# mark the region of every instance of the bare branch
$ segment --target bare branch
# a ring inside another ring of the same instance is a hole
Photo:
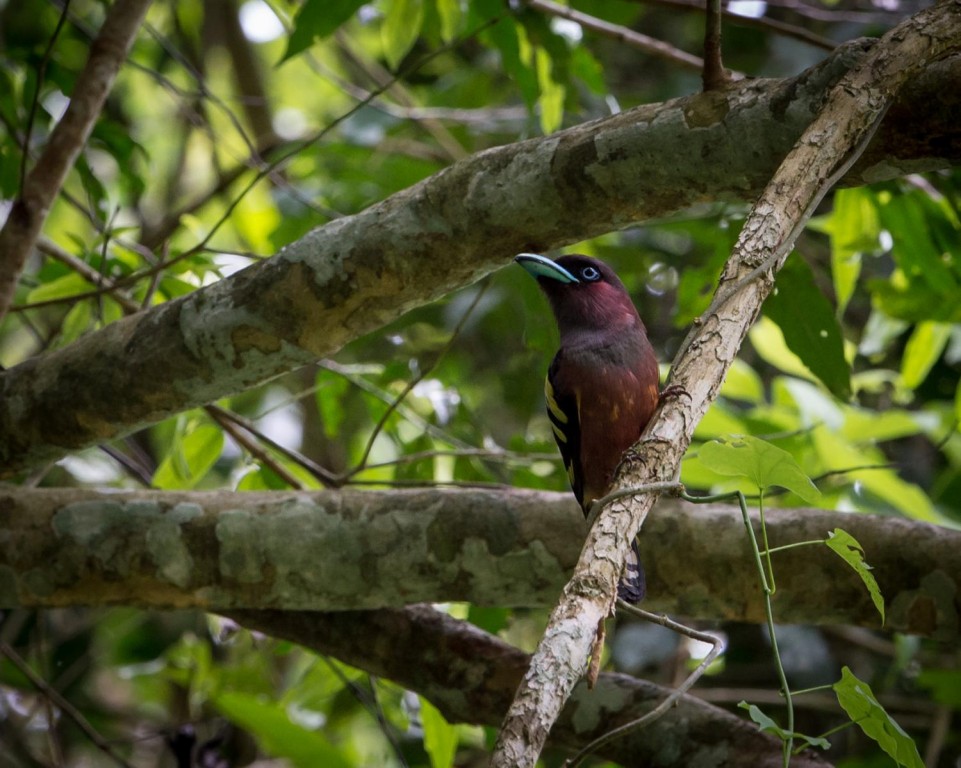
[[[721,0],[705,0],[706,8],[704,46],[704,64],[702,72],[702,82],[704,91],[718,90],[726,86],[731,80],[730,74],[724,69],[722,54],[722,23]]]
[[[700,71],[704,67],[701,59],[665,42],[620,25],[611,23],[566,6],[561,5],[550,0],[528,0],[527,5],[543,13],[576,22],[585,28],[686,68]]]
[[[91,46],[89,57],[63,116],[52,132],[44,150],[24,181],[21,196],[16,200],[0,233],[0,320],[4,317],[11,302],[25,261],[36,241],[48,212],[76,159],[91,133],[116,76],[127,55],[150,4],[150,0],[117,0],[110,8],[99,35]]]
[[[764,16],[758,18],[741,15],[723,8],[722,16],[732,24],[739,26],[754,27],[799,40],[818,48],[828,51],[834,50],[839,45],[836,41],[813,32],[802,27]],[[705,0],[641,0],[646,4],[656,5],[676,9],[685,9],[691,11],[703,13],[705,9]],[[875,23],[881,22],[880,17]]]

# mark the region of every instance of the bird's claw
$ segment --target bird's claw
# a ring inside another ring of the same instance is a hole
[[[690,393],[681,385],[673,384],[664,388],[659,395],[659,402],[663,403],[670,399],[676,399],[680,397],[687,397],[688,400],[692,400]]]

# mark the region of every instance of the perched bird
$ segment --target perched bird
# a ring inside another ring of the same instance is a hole
[[[623,284],[611,268],[601,261],[582,255],[566,255],[554,261],[538,254],[519,254],[514,260],[535,278],[548,299],[560,332],[560,346],[549,368],[545,384],[548,415],[574,494],[587,516],[591,502],[606,494],[624,451],[636,441],[650,419],[659,401],[659,378],[657,362],[645,328]],[[634,604],[643,599],[647,588],[635,540],[618,588],[618,596]]]

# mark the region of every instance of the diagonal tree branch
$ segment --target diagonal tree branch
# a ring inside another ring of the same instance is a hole
[[[247,627],[284,638],[396,682],[430,699],[450,722],[497,725],[530,659],[526,654],[466,622],[459,621],[428,606],[420,605],[397,610],[357,611],[330,613],[263,611],[230,612],[231,617]],[[741,719],[686,695],[671,712],[644,730],[603,748],[601,756],[624,765],[652,768],[731,764],[729,755],[737,755],[737,764],[773,768],[780,763],[780,743]],[[622,674],[601,674],[593,691],[583,684],[576,689],[550,736],[553,746],[576,750],[618,723],[631,721],[653,709],[671,691]],[[829,764],[818,756],[806,752],[792,759],[792,768],[815,768]]]
[[[24,180],[21,195],[15,202],[0,233],[0,321],[4,317],[12,301],[19,277],[27,258],[39,235],[44,221],[70,170],[94,127],[118,72],[130,49],[150,4],[150,0],[116,0],[109,10],[99,34],[91,45],[90,54],[63,116],[52,132],[39,158]]]
[[[830,93],[824,105],[766,187],[747,220],[722,277],[714,303],[692,330],[672,368],[671,381],[688,395],[667,400],[617,474],[615,488],[630,488],[672,479],[697,424],[715,397],[726,373],[774,283],[774,276],[786,259],[801,228],[817,204],[837,180],[838,172],[862,152],[899,89],[929,63],[961,50],[961,0],[943,0],[889,31],[860,65],[851,70]],[[616,583],[629,547],[655,500],[649,493],[633,503],[624,497],[603,510],[589,533],[581,559],[558,604],[502,727],[490,765],[505,768],[533,767],[556,718],[584,669],[598,626],[612,609]]]
[[[0,492],[0,609],[121,604],[146,608],[193,607],[222,611],[237,609],[340,610],[399,607],[411,602],[469,601],[478,605],[552,606],[578,560],[585,533],[584,517],[570,495],[508,489],[244,493],[224,492],[167,493],[13,488]],[[892,517],[847,514],[815,509],[781,509],[768,512],[767,526],[773,546],[823,538],[841,526],[861,543],[887,603],[885,628],[957,643],[961,628],[961,532]],[[706,620],[763,621],[764,605],[737,505],[693,505],[662,498],[646,523],[640,546],[650,585],[647,609]],[[778,553],[779,618],[787,623],[852,624],[877,628],[880,620],[868,593],[852,570],[825,547],[807,547]]]
[[[699,71],[703,66],[703,61],[698,57],[681,50],[666,42],[638,32],[628,27],[612,23],[550,0],[527,0],[528,6],[548,15],[566,19],[577,23],[587,29],[610,38],[654,56],[658,56],[678,66]]]
[[[746,81],[723,91],[642,107],[549,136],[479,153],[356,215],[338,219],[286,247],[274,257],[207,288],[117,322],[66,347],[0,372],[0,478],[56,459],[73,450],[112,439],[179,412],[237,392],[333,352],[351,340],[502,265],[517,251],[547,249],[712,201],[753,199],[798,137],[828,90],[849,67],[863,60],[871,44],[863,41],[843,47],[818,67],[787,81]],[[961,161],[961,90],[951,87],[961,76],[961,56],[929,69],[897,107],[898,121],[888,123],[876,142],[886,153],[871,148],[847,178],[848,183],[864,183]]]

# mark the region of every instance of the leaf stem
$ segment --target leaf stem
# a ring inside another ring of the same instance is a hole
[[[692,497],[685,493],[681,493],[681,498],[696,503],[704,503],[708,501],[718,501],[736,498],[740,507],[744,524],[747,530],[764,596],[764,603],[767,625],[775,664],[787,713],[787,736],[783,743],[783,767],[788,768],[794,741],[794,712],[792,696],[781,659],[776,637],[772,603],[773,587],[773,571],[771,575],[771,585],[769,585],[757,538],[750,519],[744,494],[740,490],[727,494],[723,494],[711,497]],[[761,524],[768,564],[770,569],[770,560],[762,506],[761,517]]]
[[[826,540],[822,539],[817,539],[788,544],[764,550],[760,553],[766,556],[783,551],[789,550],[795,548],[814,545],[824,545]]]
[[[767,564],[767,570],[770,582],[770,595],[773,596],[776,591],[776,586],[771,559],[771,554],[766,527],[764,511],[764,490],[760,489],[758,500],[758,505],[762,538],[764,545],[763,555]]]

